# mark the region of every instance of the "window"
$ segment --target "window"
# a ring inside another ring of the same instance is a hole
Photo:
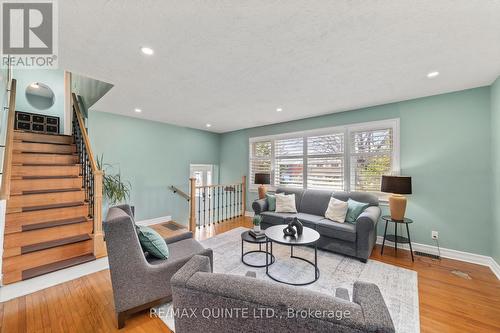
[[[254,184],[254,178],[255,173],[271,173],[272,169],[271,166],[272,152],[272,148],[271,141],[264,141],[260,142],[256,142],[251,145],[250,168],[250,184]]]
[[[302,137],[297,138],[285,139],[275,141],[275,156],[274,160],[275,162],[274,171],[275,169],[274,185],[278,186],[299,187],[303,187],[304,146]]]
[[[312,136],[307,138],[307,188],[322,188],[340,190],[344,189],[344,133],[331,134],[319,136]]]
[[[353,131],[351,134],[351,184],[350,189],[356,191],[380,191],[381,181],[381,176],[391,174],[392,166],[392,154],[393,150],[392,131],[391,127],[385,129],[375,130]]]
[[[254,174],[260,172],[271,173],[271,187],[291,187],[353,191],[359,191],[380,192],[381,176],[385,174],[399,174],[399,119],[392,119],[383,121],[359,124],[265,137],[250,138],[250,160],[249,171],[251,188],[257,188],[254,184]]]

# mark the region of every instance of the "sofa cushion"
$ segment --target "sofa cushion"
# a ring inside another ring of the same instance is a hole
[[[169,256],[169,249],[165,241],[158,232],[153,229],[146,226],[139,226],[139,240],[141,245],[144,250],[154,257],[161,259],[167,259]]]
[[[267,211],[265,211],[260,214],[263,218],[262,222],[270,224],[277,225],[285,224],[285,219],[288,218],[292,218],[296,216],[298,214],[292,213],[279,213]]]
[[[305,190],[302,199],[300,206],[297,206],[298,211],[304,213],[317,215],[324,216],[333,193],[332,191],[320,190]]]
[[[351,223],[340,223],[336,222],[326,219],[321,219],[317,224],[317,231],[323,236],[339,239],[352,242],[356,242],[356,225]]]
[[[320,221],[324,219],[324,218],[325,217],[316,215],[303,213],[297,213],[296,216],[303,224],[306,227],[308,227],[316,230],[316,224]]]
[[[338,199],[331,197],[330,200],[328,207],[325,213],[325,217],[330,220],[341,223],[344,223],[345,221],[348,209],[348,203]]]
[[[295,197],[296,207],[298,210],[301,205],[301,203],[302,199],[304,190],[299,188],[278,188],[276,191],[277,195],[279,193],[287,194],[285,195],[294,194],[295,194]]]
[[[204,248],[201,244],[192,238],[188,238],[180,241],[169,244],[169,248],[170,254],[168,259],[166,260],[156,258],[150,255],[147,256],[146,259],[152,265],[166,262],[190,257],[194,254],[202,252]]]
[[[297,208],[295,200],[295,194],[288,194],[290,195],[282,194],[277,194],[275,195],[276,201],[276,207],[275,212],[284,213],[297,213]]]
[[[349,198],[347,202],[348,204],[348,209],[345,221],[355,223],[357,219],[365,209],[369,207],[370,205],[369,203],[365,203],[356,201],[350,198]]]
[[[275,211],[276,209],[276,198],[274,194],[266,193],[266,198],[268,205],[268,210],[271,211]]]

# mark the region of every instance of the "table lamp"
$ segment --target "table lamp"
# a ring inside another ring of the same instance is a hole
[[[254,182],[254,184],[258,184],[260,185],[258,188],[259,199],[264,199],[267,191],[266,187],[263,185],[267,185],[270,184],[270,174],[268,173],[255,173]]]
[[[407,201],[407,199],[403,194],[412,194],[412,184],[411,177],[405,176],[382,176],[382,180],[381,191],[392,194],[389,198],[389,204],[391,217],[393,220],[400,221],[404,220]]]

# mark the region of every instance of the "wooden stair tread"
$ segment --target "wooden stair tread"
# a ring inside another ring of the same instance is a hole
[[[32,131],[16,129],[17,130],[14,130],[15,133],[24,134],[31,134],[48,136],[52,136],[57,137],[55,136],[63,137],[72,138],[72,135],[63,134],[57,133],[40,133]]]
[[[80,165],[80,163],[52,163],[54,164],[42,163],[39,164],[35,163],[13,163],[13,165],[20,166],[28,166],[47,167],[68,166],[73,166]]]
[[[47,141],[37,141],[21,139],[22,140],[17,140],[18,142],[27,143],[45,144],[56,145],[63,145],[70,146],[75,144],[73,143],[62,143]]]
[[[45,154],[62,155],[77,155],[77,153],[71,152],[52,152],[34,151],[30,151],[14,150],[13,153],[14,154],[18,153],[23,154]]]
[[[52,189],[34,190],[30,190],[22,191],[21,194],[22,195],[44,194],[51,193],[71,192],[83,191],[83,189],[81,188],[62,188],[60,189]]]
[[[40,210],[53,209],[71,207],[84,205],[86,203],[84,202],[70,202],[66,203],[63,203],[47,205],[38,206],[24,207],[22,208],[22,212],[27,212]]]
[[[90,220],[88,218],[84,216],[80,216],[80,217],[71,218],[67,219],[63,219],[45,222],[40,223],[23,225],[22,227],[22,231],[29,231],[48,228],[60,226],[73,224],[86,222]]]
[[[13,154],[33,154],[54,155],[73,155],[78,156],[78,153],[74,152],[75,153],[68,153],[50,152],[39,152],[27,151],[23,151],[17,150],[19,151],[13,151]]]
[[[70,175],[58,175],[54,176],[22,176],[18,179],[54,179],[71,178],[79,178],[82,176]]]
[[[22,280],[24,280],[41,275],[45,274],[62,269],[70,267],[87,262],[92,261],[96,259],[93,254],[87,254],[80,256],[76,257],[37,267],[25,270],[22,273]]]
[[[90,240],[92,238],[87,234],[83,234],[85,235],[80,235],[64,238],[59,239],[51,241],[44,242],[31,245],[21,246],[21,254],[26,254],[32,252],[39,251],[59,246]]]

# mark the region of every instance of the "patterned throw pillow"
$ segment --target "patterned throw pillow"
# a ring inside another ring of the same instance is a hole
[[[144,226],[139,226],[139,238],[142,248],[146,251],[152,256],[161,259],[167,259],[169,256],[169,250],[167,245],[165,241],[160,234],[151,228]]]

